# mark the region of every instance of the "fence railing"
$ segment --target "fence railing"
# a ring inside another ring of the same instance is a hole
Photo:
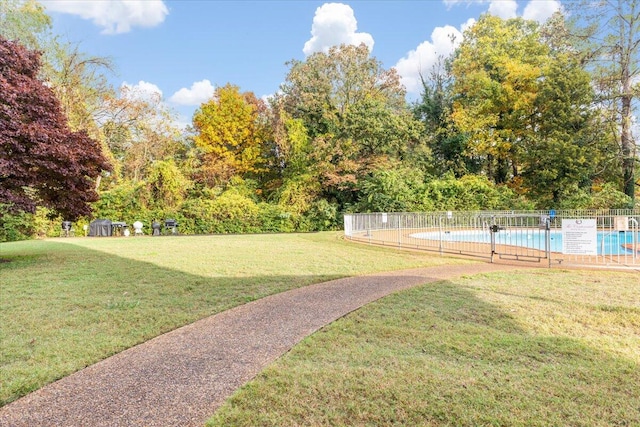
[[[381,245],[487,258],[493,261],[497,259],[542,263],[550,267],[566,265],[578,265],[624,267],[640,267],[640,210],[579,210],[541,211],[491,211],[345,214],[344,229],[345,237],[352,240]]]

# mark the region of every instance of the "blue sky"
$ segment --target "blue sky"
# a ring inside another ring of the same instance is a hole
[[[426,73],[439,55],[448,55],[462,38],[462,31],[483,13],[488,12],[506,18],[517,16],[543,21],[562,5],[557,0],[445,0],[320,2],[303,0],[275,1],[265,0],[247,1],[76,0],[46,0],[42,2],[53,19],[54,31],[79,46],[81,51],[91,55],[110,57],[115,65],[115,73],[109,77],[115,86],[128,85],[137,92],[161,92],[164,102],[179,114],[181,122],[187,123],[198,106],[210,97],[215,87],[231,83],[262,98],[275,93],[286,76],[288,69],[286,62],[292,59],[303,60],[314,51],[322,51],[341,43],[366,43],[385,68],[395,67],[401,75],[410,99],[419,95],[419,71]],[[451,42],[450,34],[455,36],[455,42]]]

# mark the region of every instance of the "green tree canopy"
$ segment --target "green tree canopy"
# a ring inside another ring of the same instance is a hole
[[[405,101],[405,91],[395,70],[385,70],[380,62],[370,55],[367,46],[344,45],[332,48],[326,53],[321,52],[312,54],[304,61],[289,62],[290,70],[282,87],[281,105],[291,118],[301,120],[307,132],[311,146],[310,155],[313,167],[312,173],[321,182],[325,197],[336,199],[340,203],[349,203],[355,201],[358,180],[390,159],[399,159],[410,155],[414,147],[420,144],[419,128]]]
[[[640,182],[638,175],[639,152],[637,143],[632,132],[634,108],[637,114],[637,101],[640,96],[640,0],[600,0],[598,1],[584,1],[568,3],[576,24],[567,33],[581,49],[581,55],[587,62],[592,73],[597,94],[597,106],[607,112],[606,123],[619,149],[617,159],[622,175],[622,187],[625,193],[633,201]],[[585,40],[589,43],[579,43]]]
[[[576,56],[571,54],[572,48],[565,39],[549,38],[537,23],[519,18],[506,20],[486,14],[465,33],[465,38],[453,62],[454,88],[454,102],[452,118],[457,128],[469,137],[469,154],[483,159],[485,174],[497,184],[506,183],[517,191],[530,197],[542,208],[555,207],[567,193],[563,189],[575,185],[589,190],[599,162],[602,132],[598,130],[592,109],[593,95],[590,77]]]

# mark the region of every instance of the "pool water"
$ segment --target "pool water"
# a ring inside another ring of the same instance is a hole
[[[598,255],[617,255],[632,254],[632,250],[626,249],[621,245],[636,243],[640,241],[639,233],[612,231],[608,232],[598,232],[597,239]],[[545,230],[501,230],[495,234],[495,244],[501,244],[512,245],[541,250],[545,250]],[[460,230],[462,231],[425,232],[412,234],[411,237],[423,239],[453,242],[491,243],[491,233],[487,230]],[[562,252],[563,248],[561,231],[554,230],[550,232],[550,252]]]

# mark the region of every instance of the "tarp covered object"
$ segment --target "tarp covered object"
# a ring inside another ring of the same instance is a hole
[[[89,232],[89,236],[112,236],[113,231],[112,226],[112,221],[105,219],[96,219],[90,223]]]

